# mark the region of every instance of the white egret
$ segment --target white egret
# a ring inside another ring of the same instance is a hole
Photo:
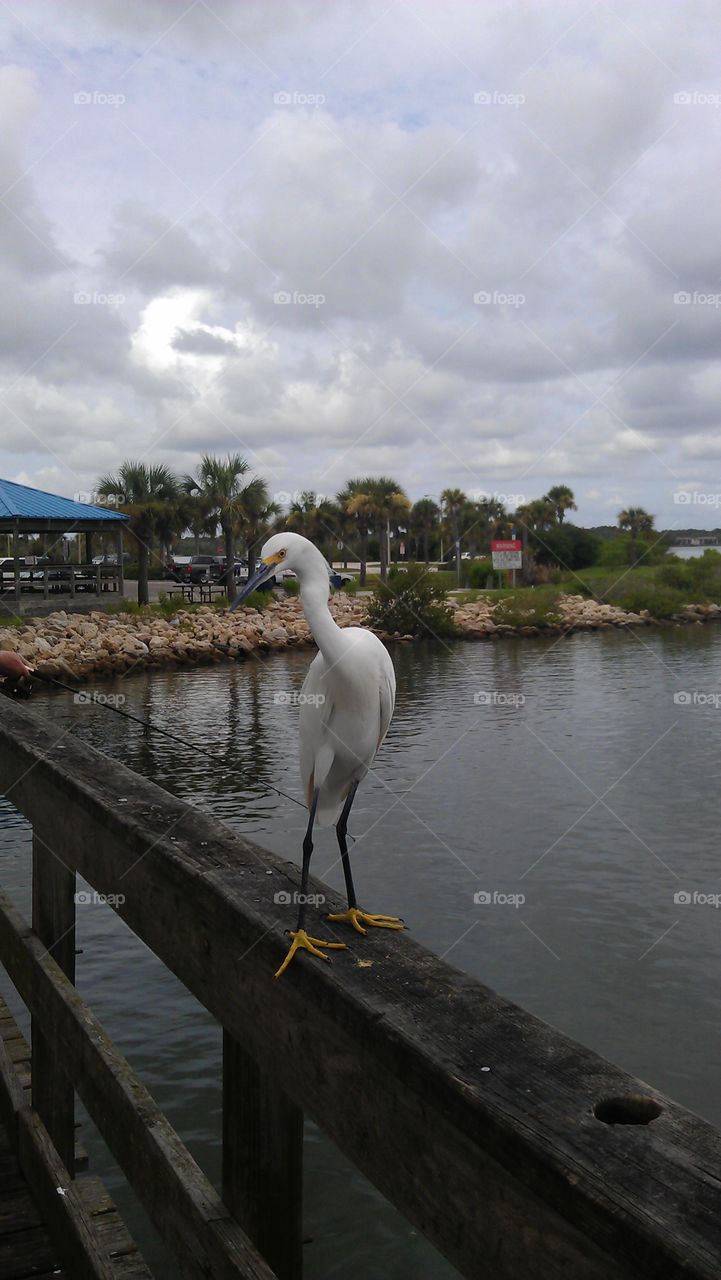
[[[323,951],[344,948],[346,944],[310,937],[305,928],[306,897],[315,821],[321,826],[335,825],[345,879],[348,906],[345,912],[328,915],[331,921],[350,923],[357,932],[365,935],[367,926],[398,929],[405,927],[400,918],[372,914],[358,908],[347,845],[347,822],[358,786],[368,771],[388,729],[393,712],[395,696],[395,673],[387,649],[372,632],[357,627],[339,628],[327,607],[332,572],[320,551],[307,539],[290,531],[272,536],[264,545],[258,570],[242,589],[232,607],[236,608],[251,592],[276,573],[279,566],[293,570],[299,580],[301,604],[319,650],[311,664],[302,689],[300,713],[300,767],[309,815],[303,846],[301,890],[297,928],[289,933],[293,943],[276,977],[282,973],[300,948],[323,960],[330,959]]]

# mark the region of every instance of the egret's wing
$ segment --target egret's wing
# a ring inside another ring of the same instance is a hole
[[[335,708],[325,680],[326,662],[319,651],[309,668],[301,691],[302,697],[300,712],[300,771],[306,802],[309,807],[317,776],[325,776],[332,763],[332,751],[327,730],[331,723]],[[324,751],[328,758],[324,759]]]
[[[391,664],[390,671],[384,672],[381,678],[379,691],[380,699],[380,729],[377,748],[381,745],[387,733],[394,710],[395,700],[395,675]]]

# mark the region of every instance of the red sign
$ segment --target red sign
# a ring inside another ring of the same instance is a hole
[[[522,540],[518,539],[507,539],[503,540],[491,540],[491,551],[501,552],[508,551],[522,551]]]

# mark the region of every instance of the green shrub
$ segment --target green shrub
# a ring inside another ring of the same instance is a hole
[[[457,581],[455,568],[432,571],[425,565],[408,566],[409,571],[417,570],[431,578],[436,585],[444,592],[456,589],[457,585]]]
[[[534,556],[538,564],[558,564],[569,570],[578,570],[590,567],[598,561],[601,550],[601,540],[588,531],[569,524],[565,524],[545,531],[541,536],[538,545],[534,547]]]
[[[483,589],[487,587],[489,577],[493,576],[493,568],[491,558],[473,560],[468,567],[466,577],[468,586],[473,589]]]
[[[300,592],[300,584],[297,578],[293,579],[282,579],[281,585],[286,594],[290,596],[298,596]]]
[[[631,538],[629,533],[624,532],[611,539],[601,541],[597,563],[603,566],[629,566],[631,557]],[[640,537],[636,539],[636,566],[643,567],[664,563],[668,552],[666,541],[655,535],[649,538]]]
[[[669,556],[668,561],[659,569],[658,579],[663,585],[678,590],[688,590],[692,584],[691,574],[688,567],[691,561],[684,561],[675,556]]]
[[[549,589],[534,591],[526,589],[520,594],[515,594],[501,600],[493,614],[493,621],[497,624],[513,626],[555,627],[561,623],[562,619],[560,608],[560,593]]]
[[[262,610],[268,606],[273,600],[273,591],[253,591],[243,602],[240,608],[253,608],[257,610]]]
[[[360,586],[359,579],[352,577],[343,583],[343,585],[340,589],[344,591],[347,595],[354,596],[358,591]]]
[[[684,606],[690,602],[688,593],[668,587],[664,589],[656,586],[645,587],[640,586],[631,588],[621,593],[614,599],[613,603],[630,612],[637,613],[647,610],[653,618],[666,617],[681,611]]]
[[[389,633],[438,636],[454,634],[456,629],[453,619],[453,612],[447,600],[445,588],[438,581],[442,574],[429,574],[423,566],[413,565],[404,568],[394,567],[390,570],[387,583],[379,582],[375,588],[369,606],[367,615],[370,626]]]

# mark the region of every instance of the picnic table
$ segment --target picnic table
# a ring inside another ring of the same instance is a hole
[[[167,592],[169,598],[181,593],[182,598],[189,603],[196,603],[196,592],[198,603],[212,603],[214,597],[225,595],[225,589],[222,585],[215,583],[182,583]]]

